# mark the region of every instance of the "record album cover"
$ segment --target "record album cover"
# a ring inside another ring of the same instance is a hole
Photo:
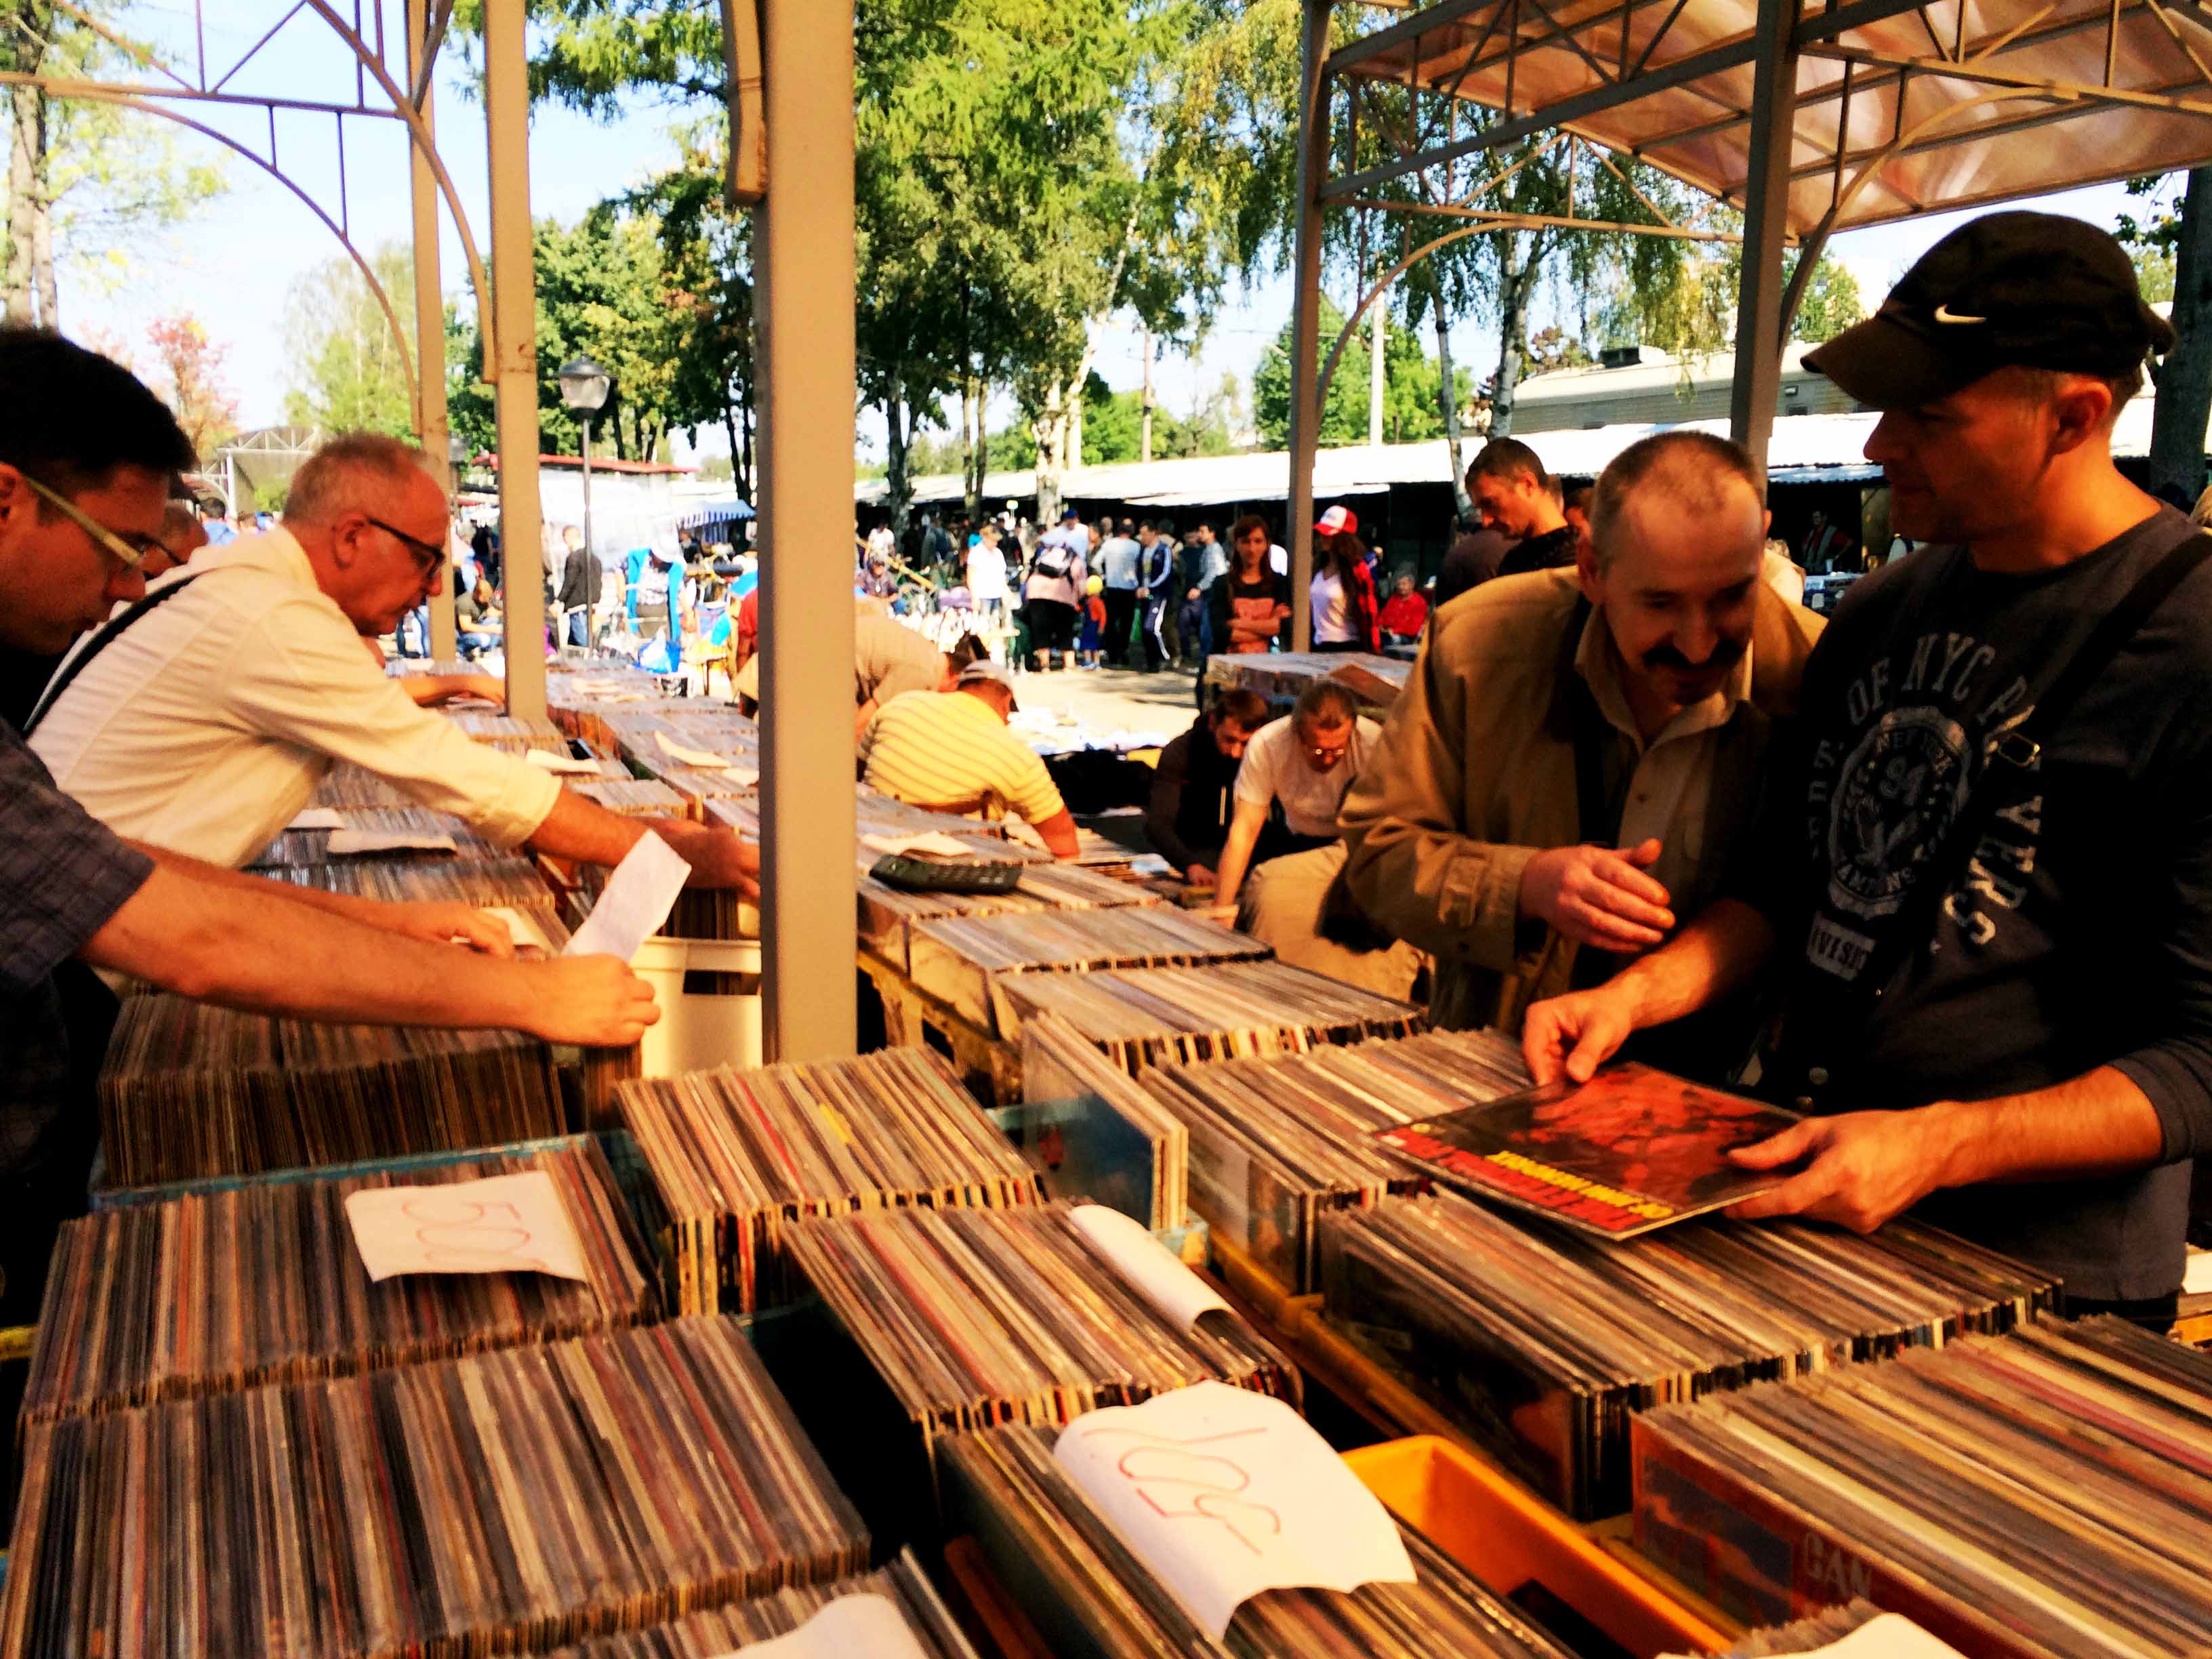
[[[1626,1063],[1602,1069],[1586,1085],[1561,1081],[1407,1125],[1377,1130],[1375,1137],[1394,1151],[1427,1167],[1437,1177],[1480,1196],[1537,1212],[1601,1237],[1626,1238],[1739,1201],[1782,1183],[1789,1171],[1749,1171],[1729,1164],[1726,1152],[1778,1133],[1796,1121],[1793,1115],[1754,1100],[1706,1087],[1639,1064]]]

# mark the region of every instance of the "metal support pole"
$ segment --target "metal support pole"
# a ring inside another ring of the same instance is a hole
[[[585,550],[587,556],[595,558],[597,555],[592,526],[591,479],[591,443],[592,412],[586,411],[581,413],[581,481]]]
[[[485,0],[482,23],[492,223],[492,276],[497,357],[488,368],[495,388],[507,712],[517,718],[543,719],[546,712],[544,637],[545,606],[538,473],[539,434],[534,331],[533,240],[529,202],[526,0]]]
[[[1797,99],[1794,27],[1800,9],[1795,0],[1759,0],[1755,27],[1756,56],[1731,404],[1731,434],[1763,467],[1778,400],[1784,325],[1782,256],[1788,229],[1789,185]]]
[[[1323,67],[1328,54],[1332,0],[1304,0],[1297,222],[1295,247],[1288,520],[1285,533],[1290,550],[1294,649],[1310,648],[1311,623],[1309,594],[1312,569],[1313,475],[1321,415],[1318,393],[1318,335],[1322,248],[1322,219],[1320,191],[1327,175],[1329,139]]]
[[[439,199],[435,179],[427,157],[410,142],[410,181],[418,404],[416,413],[416,432],[432,471],[450,492],[456,484],[449,463],[444,319],[439,239]],[[427,39],[427,0],[407,0],[407,69],[410,84],[425,87],[420,113],[425,132],[434,130],[434,81],[422,75],[422,55]],[[433,592],[429,603],[429,651],[434,660],[452,661],[457,653],[457,631],[451,575]]]
[[[855,621],[846,534],[854,522],[855,362],[854,45],[852,7],[812,0],[764,0],[762,28],[769,188],[756,225],[756,301],[760,351],[759,517],[761,568],[763,927],[765,1043],[770,1060],[811,1060],[852,1054],[857,1040],[851,887],[855,842],[854,749],[851,683]]]

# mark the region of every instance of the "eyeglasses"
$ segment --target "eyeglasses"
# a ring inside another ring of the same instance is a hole
[[[165,550],[156,536],[146,534],[131,540],[97,522],[69,499],[27,474],[20,474],[33,490],[59,510],[127,570],[138,571],[144,559],[155,551]]]
[[[446,561],[446,550],[441,545],[416,538],[380,520],[364,514],[364,520],[371,526],[388,534],[404,545],[426,576],[435,572]]]

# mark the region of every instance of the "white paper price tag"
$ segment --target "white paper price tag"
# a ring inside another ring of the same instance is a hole
[[[537,922],[528,915],[510,907],[488,906],[481,908],[484,914],[499,921],[506,926],[513,943],[517,949],[533,948],[547,956],[555,954],[550,939]]]
[[[337,830],[344,827],[344,820],[337,810],[325,807],[311,807],[301,810],[285,827],[290,831],[319,830]]]
[[[346,856],[397,850],[456,852],[457,846],[452,836],[441,833],[341,829],[331,832],[326,849],[331,856]]]
[[[1397,1528],[1386,1510],[1304,1419],[1280,1401],[1209,1381],[1158,1396],[1140,1406],[1086,1413],[1061,1432],[1054,1457],[1120,1537],[1203,1628],[1218,1640],[1242,1602],[1267,1589],[1315,1587],[1348,1591],[1371,1582],[1413,1583],[1416,1577]]]
[[[537,1171],[447,1184],[364,1189],[348,1195],[343,1206],[364,1265],[375,1282],[404,1273],[538,1272],[583,1281],[588,1278],[578,1236],[549,1174]]]
[[[572,935],[565,955],[610,954],[630,962],[645,939],[662,927],[690,873],[690,866],[654,833],[646,833],[616,868],[588,916]]]
[[[597,775],[601,769],[597,763],[547,750],[533,749],[525,752],[526,763],[558,775]]]
[[[735,1651],[748,1659],[929,1659],[896,1606],[882,1595],[869,1593],[844,1596],[824,1606],[800,1627],[781,1637],[747,1645]],[[736,1659],[736,1654],[724,1654],[716,1659]]]

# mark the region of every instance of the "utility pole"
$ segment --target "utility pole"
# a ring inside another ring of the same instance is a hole
[[[1153,411],[1155,405],[1152,380],[1153,355],[1152,337],[1147,326],[1142,334],[1144,361],[1142,391],[1140,396],[1140,460],[1148,464],[1152,459]]]

